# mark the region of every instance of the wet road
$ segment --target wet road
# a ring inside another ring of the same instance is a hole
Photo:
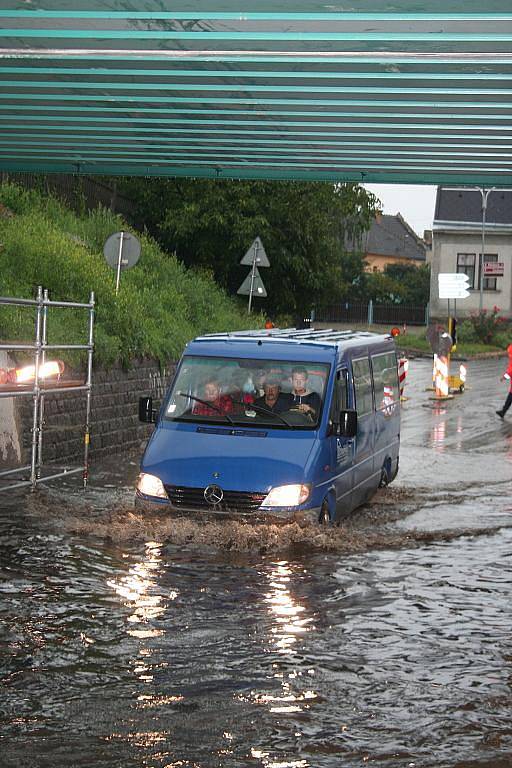
[[[0,654],[0,765],[64,766],[235,767],[295,768],[374,765],[389,768],[510,768],[512,764],[512,637],[511,633],[512,549],[512,417],[502,423],[494,413],[506,395],[497,378],[504,362],[492,360],[469,364],[470,390],[442,406],[429,400],[430,363],[412,360],[404,405],[400,476],[342,528],[327,531],[289,527],[143,520],[128,509],[136,466],[134,457],[96,470],[85,496],[59,485],[30,499],[0,497],[0,543],[2,643]]]

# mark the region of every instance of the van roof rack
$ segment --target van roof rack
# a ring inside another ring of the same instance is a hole
[[[316,330],[311,328],[303,329],[290,328],[282,329],[275,328],[271,329],[261,329],[208,334],[198,337],[201,339],[229,339],[227,338],[247,339],[288,340],[297,342],[318,343],[323,344],[340,342],[352,340],[362,340],[379,337],[389,337],[389,334],[377,334],[367,331],[361,331],[326,329],[320,329]]]

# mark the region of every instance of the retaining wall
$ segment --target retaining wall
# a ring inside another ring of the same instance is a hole
[[[121,452],[140,446],[151,434],[152,426],[140,423],[138,419],[138,397],[152,395],[158,405],[175,370],[174,363],[163,370],[152,360],[134,362],[128,371],[118,367],[107,370],[93,370],[90,437],[90,458],[107,453]],[[83,457],[86,402],[85,392],[63,392],[46,395],[44,401],[43,462],[65,462]],[[15,457],[21,464],[29,463],[32,434],[33,401],[31,396],[4,399],[3,416],[4,431],[10,430],[10,436],[4,435],[3,443],[10,446],[11,450],[0,451],[0,467],[16,465]],[[19,456],[14,456],[13,446],[19,447]]]

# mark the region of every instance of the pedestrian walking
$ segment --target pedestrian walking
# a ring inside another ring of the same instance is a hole
[[[496,414],[502,418],[503,418],[508,410],[512,404],[512,344],[510,344],[507,349],[509,360],[507,369],[504,374],[500,377],[500,381],[508,380],[509,384],[509,389],[507,397],[503,406],[501,409],[496,411]]]

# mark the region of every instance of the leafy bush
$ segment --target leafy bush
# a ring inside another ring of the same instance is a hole
[[[115,272],[106,265],[102,252],[104,241],[113,231],[131,231],[122,218],[103,208],[79,217],[53,197],[9,183],[0,185],[0,296],[33,298],[37,284],[49,289],[51,299],[81,302],[88,302],[91,290],[95,292],[96,310],[95,333],[95,360],[104,364],[120,361],[127,365],[131,359],[145,356],[157,359],[163,364],[178,357],[186,343],[198,334],[263,326],[264,319],[258,315],[247,316],[244,306],[227,296],[207,274],[186,268],[174,257],[164,253],[151,238],[138,234],[142,247],[142,254],[137,266],[122,274],[119,295],[115,295]],[[85,343],[87,339],[87,319],[85,310],[55,309],[49,311],[49,343]],[[0,310],[0,339],[32,341],[34,337],[34,311],[28,308],[2,306]],[[77,355],[62,355],[70,362],[77,362]]]
[[[463,321],[459,321],[457,325],[457,341],[464,343],[474,343],[478,341],[478,338],[473,325],[468,319]]]
[[[490,312],[485,309],[477,312],[471,312],[469,321],[472,326],[476,339],[481,342],[488,344],[495,342],[496,337],[506,321],[499,314],[500,310],[496,305]]]

